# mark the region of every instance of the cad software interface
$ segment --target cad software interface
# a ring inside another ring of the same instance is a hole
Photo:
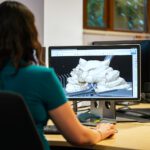
[[[49,63],[51,67],[53,67],[58,77],[61,82],[67,97],[70,99],[111,99],[120,98],[120,99],[124,98],[131,99],[138,98],[139,90],[139,66],[138,68],[139,63],[138,48],[134,46],[125,48],[125,47],[120,48],[120,47],[116,48],[106,47],[88,47],[85,46],[81,47],[49,47],[50,62]]]

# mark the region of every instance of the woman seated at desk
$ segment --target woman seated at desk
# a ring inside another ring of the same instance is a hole
[[[24,99],[28,106],[36,123],[37,129],[46,150],[50,149],[49,148],[49,144],[45,139],[43,133],[43,126],[46,125],[47,121],[50,116],[57,127],[61,132],[64,137],[71,143],[75,145],[91,145],[96,143],[109,137],[115,133],[115,126],[111,124],[99,124],[96,129],[97,130],[90,129],[84,126],[79,122],[70,105],[67,101],[60,83],[53,69],[42,66],[41,56],[41,52],[42,48],[38,40],[38,34],[35,25],[34,21],[34,17],[32,13],[27,7],[22,4],[18,2],[12,1],[5,1],[0,4],[0,90],[7,91],[12,91],[18,93],[24,97]]]

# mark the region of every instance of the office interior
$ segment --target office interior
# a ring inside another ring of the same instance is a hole
[[[83,24],[84,15],[83,10],[84,0],[22,0],[15,0],[23,3],[29,7],[34,14],[36,19],[36,24],[39,34],[39,39],[43,46],[45,50],[45,54],[44,59],[46,67],[48,67],[48,50],[49,46],[77,46],[81,45],[84,46],[91,45],[95,41],[103,42],[112,41],[135,41],[139,40],[142,41],[146,40],[150,40],[150,20],[147,20],[148,25],[147,26],[149,29],[145,32],[119,31],[106,30],[100,29],[84,28],[84,22]],[[149,140],[150,138],[150,91],[142,94],[141,101],[129,102],[125,101],[117,102],[116,109],[121,110],[117,112],[123,115],[122,116],[129,119],[125,121],[121,121],[116,124],[118,128],[118,133],[113,137],[107,140],[101,142],[93,146],[88,147],[76,147],[78,149],[106,149],[110,150],[131,149],[135,150],[136,149],[148,150],[150,146]],[[75,147],[69,143],[59,134],[45,134],[46,138],[54,150],[55,149],[74,149]],[[89,101],[85,101],[78,104],[72,101],[75,112],[78,109],[83,109],[84,106],[88,106],[91,104]],[[139,112],[127,111],[133,109],[144,110],[138,113]],[[50,120],[48,124],[53,124]],[[150,10],[148,16],[150,18]],[[0,0],[1,3],[5,0]],[[110,1],[104,0],[105,1],[109,2]],[[150,46],[149,49],[150,52]]]

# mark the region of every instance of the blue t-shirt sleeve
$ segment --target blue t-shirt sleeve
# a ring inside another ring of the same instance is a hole
[[[41,86],[43,101],[44,103],[46,108],[48,111],[58,107],[63,104],[67,102],[67,99],[65,95],[64,90],[61,83],[60,83],[59,79],[58,79],[56,74],[52,68],[48,69],[47,70],[44,74],[44,76],[42,82],[42,88]]]

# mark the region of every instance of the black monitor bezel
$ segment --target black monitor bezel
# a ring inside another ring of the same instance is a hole
[[[137,48],[138,50],[138,56],[137,54],[138,60],[138,77],[137,81],[138,85],[137,91],[138,93],[137,98],[120,98],[122,97],[118,98],[68,98],[69,100],[74,101],[98,101],[102,100],[109,101],[111,100],[116,101],[140,101],[141,99],[141,57],[140,44],[134,44],[118,45],[113,45],[114,44],[110,45],[86,45],[64,46],[50,46],[49,45],[48,50],[48,67],[53,67],[51,66],[50,65],[50,61],[51,59],[49,59],[50,58],[51,58],[51,51],[53,49],[76,49],[74,48],[82,50],[83,48],[83,50],[90,49],[98,49],[96,48],[105,49],[116,49],[116,46],[117,46],[117,49],[122,48]]]

